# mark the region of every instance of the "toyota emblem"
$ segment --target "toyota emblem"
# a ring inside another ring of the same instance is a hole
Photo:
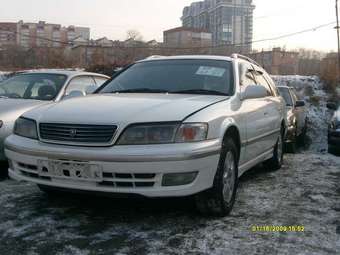
[[[71,129],[70,132],[70,136],[73,138],[75,138],[77,134],[77,130],[75,129]]]

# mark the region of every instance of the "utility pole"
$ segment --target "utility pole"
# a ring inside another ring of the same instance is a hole
[[[338,0],[334,0],[336,1],[336,18],[337,26],[336,24],[337,35],[338,51],[338,55],[337,68],[337,72],[338,82],[340,79],[340,34],[339,17]]]

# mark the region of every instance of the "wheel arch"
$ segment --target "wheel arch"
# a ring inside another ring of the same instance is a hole
[[[238,159],[237,157],[238,162],[240,160],[241,148],[241,137],[240,132],[237,126],[235,125],[230,125],[225,129],[223,137],[223,141],[225,141],[226,138],[230,137],[234,142],[237,148],[238,156],[237,154]],[[222,141],[222,147],[224,146]]]

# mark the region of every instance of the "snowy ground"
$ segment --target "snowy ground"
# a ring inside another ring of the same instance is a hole
[[[326,95],[319,91],[320,84],[316,78],[309,78],[308,85],[316,86],[313,90],[322,96],[320,107],[312,106],[309,111],[311,115],[309,133],[311,142],[310,146],[294,155],[286,155],[284,168],[276,172],[271,172],[261,166],[252,170],[241,178],[236,205],[231,215],[221,219],[208,219],[198,216],[190,199],[170,199],[152,200],[132,198],[124,199],[101,198],[78,196],[66,196],[52,199],[43,194],[33,185],[6,180],[0,183],[0,254],[216,254],[340,254],[340,158],[327,153],[325,149],[327,142],[325,135],[327,130],[326,120],[327,116],[324,105]],[[288,233],[280,232],[273,233],[263,232],[253,233],[251,227],[255,225],[276,225],[291,226],[301,225],[305,227],[305,232]],[[295,77],[275,78],[280,80],[293,81]],[[304,83],[303,77],[297,77],[297,83]]]

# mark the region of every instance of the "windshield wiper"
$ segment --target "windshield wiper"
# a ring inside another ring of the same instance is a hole
[[[186,90],[174,91],[170,93],[179,94],[199,94],[210,95],[214,95],[229,96],[228,94],[221,92],[212,90],[198,89],[193,89],[189,90]]]
[[[113,91],[110,93],[167,93],[170,91],[158,89],[141,88],[140,88],[136,89],[131,89],[121,90]]]

